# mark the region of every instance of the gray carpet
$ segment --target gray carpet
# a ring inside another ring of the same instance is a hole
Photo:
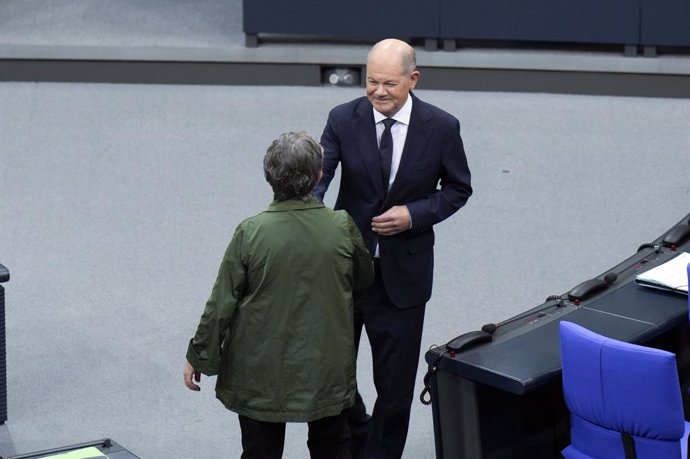
[[[181,371],[187,342],[194,330],[226,244],[239,220],[262,210],[272,197],[262,177],[261,158],[271,140],[285,130],[304,130],[318,137],[331,106],[358,96],[362,90],[341,88],[144,86],[3,83],[0,87],[0,193],[0,261],[10,269],[12,277],[6,286],[9,396],[9,421],[0,428],[0,454],[22,453],[110,436],[143,458],[239,457],[239,431],[236,418],[214,399],[211,380],[204,380],[202,393],[189,392],[182,384]],[[607,270],[635,252],[638,245],[655,238],[689,212],[690,104],[684,100],[430,91],[420,89],[417,95],[459,116],[477,193],[457,215],[438,226],[435,293],[428,306],[423,348],[539,305],[548,295],[563,293],[581,281]],[[415,401],[405,459],[434,458],[431,409]],[[307,458],[304,425],[289,425],[285,458]],[[366,401],[373,401],[369,351],[362,348],[358,376]],[[417,392],[425,368],[420,364]]]
[[[240,444],[237,420],[213,397],[213,380],[202,380],[202,393],[192,393],[183,386],[181,372],[187,342],[193,333],[228,241],[238,221],[265,208],[272,196],[262,176],[261,159],[270,141],[283,131],[302,130],[319,137],[329,109],[364,92],[358,88],[222,87],[1,83],[0,92],[0,260],[13,276],[6,285],[9,421],[0,428],[0,455],[16,454],[109,437],[145,459],[239,457]],[[417,94],[460,118],[476,192],[464,210],[437,227],[435,290],[427,310],[423,348],[522,312],[602,272],[633,254],[638,246],[657,237],[690,211],[690,104],[687,100],[494,93],[470,93],[424,90],[424,74]],[[33,46],[230,48],[242,51],[241,1],[179,1],[9,0],[0,2],[0,47]],[[415,401],[405,459],[435,458],[430,409]],[[289,425],[285,459],[307,458],[305,425]],[[359,381],[366,402],[374,400],[370,355],[366,345],[360,351]],[[425,368],[420,364],[417,393]],[[333,204],[333,189],[326,202]]]

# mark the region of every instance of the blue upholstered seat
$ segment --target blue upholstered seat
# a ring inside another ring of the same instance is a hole
[[[685,422],[675,355],[666,351],[623,342],[602,336],[573,323],[563,321],[560,325],[560,333],[563,388],[566,404],[570,412],[571,444],[561,452],[566,459],[624,459],[636,456],[626,456],[624,440],[630,445],[634,444],[637,459],[670,459],[687,457],[687,437],[690,430],[690,423]]]

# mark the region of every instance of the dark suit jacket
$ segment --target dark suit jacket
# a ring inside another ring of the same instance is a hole
[[[340,187],[335,208],[344,209],[351,215],[361,231],[367,246],[372,253],[378,241],[382,278],[389,297],[399,307],[409,307],[426,303],[431,295],[433,275],[433,252],[434,238],[433,225],[447,218],[464,205],[472,193],[469,170],[460,134],[460,125],[456,118],[438,108],[424,102],[412,95],[413,103],[411,116],[400,165],[394,182],[386,195],[382,178],[372,106],[365,96],[334,108],[330,113],[321,140],[324,151],[323,177],[313,194],[322,200],[339,164],[342,166]],[[411,230],[389,237],[377,236],[371,229],[371,219],[395,205],[407,205],[413,222]]]

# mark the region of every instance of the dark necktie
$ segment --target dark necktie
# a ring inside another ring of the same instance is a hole
[[[380,158],[382,170],[382,178],[384,186],[384,190],[388,190],[389,181],[391,169],[393,149],[393,141],[391,131],[391,127],[396,121],[390,118],[382,120],[385,128],[381,137],[379,147]]]

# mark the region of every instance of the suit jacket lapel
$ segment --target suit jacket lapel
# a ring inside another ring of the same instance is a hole
[[[353,127],[358,139],[359,151],[365,167],[369,174],[370,178],[377,193],[382,200],[386,194],[382,183],[381,166],[379,155],[372,106],[368,103],[361,103],[357,111],[358,116],[353,119]]]
[[[413,105],[405,143],[397,174],[389,192],[386,201],[390,199],[394,199],[396,192],[404,186],[426,146],[431,129],[427,124],[427,118],[423,109],[423,103],[413,95]]]

